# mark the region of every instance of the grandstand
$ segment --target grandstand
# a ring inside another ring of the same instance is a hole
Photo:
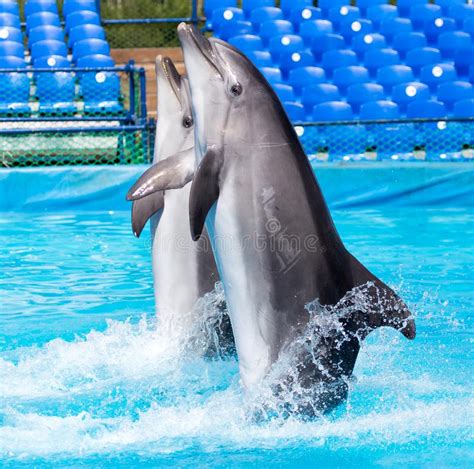
[[[199,24],[210,34],[228,41],[243,51],[263,73],[281,100],[309,155],[318,155],[323,159],[346,159],[355,155],[398,158],[400,154],[447,158],[449,154],[471,157],[474,150],[473,124],[469,120],[474,118],[474,5],[461,0],[398,0],[395,5],[383,0],[240,0],[205,0],[201,17],[195,1],[181,2],[172,8],[182,16],[165,18],[148,17],[144,11],[141,18],[105,18],[101,11],[111,12],[111,7],[98,0],[29,0],[19,3],[14,0],[0,0],[0,122],[1,158],[4,165],[139,162],[149,160],[151,155],[156,104],[156,86],[154,78],[154,59],[157,53],[169,54],[182,72],[182,59],[175,33],[176,24],[184,19]],[[164,4],[155,4],[161,13]]]

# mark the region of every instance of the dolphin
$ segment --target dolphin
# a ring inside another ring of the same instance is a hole
[[[280,373],[275,395],[285,397],[282,389],[292,386],[304,395],[308,405],[297,406],[295,412],[318,415],[331,410],[347,397],[348,387],[362,340],[373,330],[382,326],[392,326],[409,339],[415,338],[415,323],[406,305],[389,287],[370,272],[347,250],[338,234],[313,171],[295,132],[277,96],[257,68],[236,48],[218,39],[207,39],[193,26],[182,23],[177,27],[190,83],[195,129],[195,148],[196,162],[189,202],[190,225],[193,239],[200,239],[206,224],[222,281],[234,335],[242,384],[248,390],[257,389],[296,341],[304,342],[294,370]],[[152,168],[129,194],[132,199],[161,190],[180,186],[183,175],[184,158],[177,156],[174,166]],[[319,327],[320,340],[312,342],[307,329],[329,310],[335,312],[337,321],[327,328]]]
[[[133,202],[132,211],[132,230],[138,238],[149,218],[152,222],[152,262],[155,290],[155,301],[161,322],[171,328],[195,327],[203,319],[195,303],[206,294],[213,291],[216,283],[219,279],[213,254],[206,233],[198,243],[194,243],[190,236],[188,212],[190,185],[185,185],[181,189],[173,191],[159,191]],[[167,57],[157,56],[156,67],[158,98],[157,113],[158,117],[155,141],[154,166],[158,163],[169,164],[167,157],[176,153],[188,158],[189,166],[188,171],[191,177],[194,171],[194,124],[192,115],[188,81],[178,73],[172,61]],[[229,320],[221,304],[222,315],[220,323],[215,325],[218,345],[213,341],[214,351],[206,350],[207,355],[219,352],[230,352],[233,346],[233,337]]]

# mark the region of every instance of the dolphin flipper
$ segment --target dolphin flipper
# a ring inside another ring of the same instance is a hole
[[[191,236],[195,241],[200,238],[208,212],[216,201],[219,195],[219,173],[222,163],[222,159],[221,154],[211,148],[205,154],[195,173],[190,193],[189,210],[190,218]]]
[[[163,208],[164,204],[164,195],[163,190],[159,192],[153,193],[140,199],[133,201],[132,210],[132,229],[134,234],[138,239],[145,225],[149,218]]]
[[[163,190],[180,188],[187,184],[193,177],[195,165],[195,157],[194,148],[191,148],[160,161],[149,168],[135,183],[128,192],[126,198],[130,201],[142,198],[152,193]]]

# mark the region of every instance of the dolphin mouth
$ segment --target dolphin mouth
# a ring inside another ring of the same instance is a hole
[[[178,100],[181,105],[181,77],[172,61],[169,57],[163,57],[159,62],[159,66],[164,74]]]
[[[199,52],[203,57],[215,70],[222,80],[224,76],[217,63],[218,59],[217,55],[210,41],[192,24],[180,23],[177,30],[180,41],[184,51],[185,51],[187,47],[191,47]]]

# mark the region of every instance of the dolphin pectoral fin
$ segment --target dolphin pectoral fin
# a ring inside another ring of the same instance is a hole
[[[220,153],[213,149],[209,149],[196,170],[193,181],[190,194],[189,210],[191,233],[192,239],[196,241],[200,238],[208,212],[216,201],[219,195],[219,173],[222,163],[222,158]]]
[[[135,183],[128,192],[126,197],[128,201],[136,200],[158,191],[181,188],[190,181],[193,177],[195,166],[195,159],[194,148],[191,148],[160,161],[149,168]]]
[[[133,201],[132,210],[132,229],[134,234],[138,239],[148,219],[164,207],[164,197],[163,190],[159,192],[153,193],[140,199]]]
[[[391,327],[399,331],[408,339],[414,339],[416,335],[416,328],[412,313],[409,310],[407,306],[393,290],[371,273],[356,259],[350,255],[351,269],[356,285],[360,286],[365,284],[367,285],[368,303],[359,308],[357,297],[353,302],[352,307],[355,311],[349,316],[347,324],[348,328],[360,338],[358,339],[363,339],[372,331],[380,327],[386,326]]]

